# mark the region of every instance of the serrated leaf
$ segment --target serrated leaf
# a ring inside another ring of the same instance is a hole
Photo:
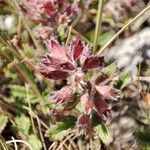
[[[75,117],[71,116],[67,117],[63,122],[60,122],[50,128],[47,132],[47,137],[48,137],[52,140],[60,140],[72,130],[75,125],[76,119]]]
[[[32,148],[32,150],[41,150],[42,148],[42,143],[41,142],[36,135],[30,135],[29,138],[28,143],[29,141],[29,143]]]
[[[0,117],[0,133],[3,131],[8,121],[8,118],[6,116],[2,115]]]
[[[25,86],[17,85],[11,85],[10,87],[11,91],[11,95],[15,97],[22,98],[24,98],[25,102],[28,103],[27,96],[27,94]],[[30,90],[28,94],[28,95],[30,99],[30,103],[35,103],[39,101],[38,97],[37,99],[36,96],[35,97],[32,91],[33,90]]]
[[[30,118],[24,115],[24,114],[20,114],[22,115],[16,117],[15,120],[16,123],[18,128],[19,128],[19,130],[28,135],[29,133],[29,132],[31,125]]]
[[[130,73],[123,73],[119,78],[115,86],[117,89],[123,89],[124,88],[131,83],[132,79],[132,77]]]
[[[100,124],[99,125],[95,127],[96,133],[99,137],[102,142],[107,145],[111,143],[113,139],[111,134],[105,124],[102,123]]]
[[[26,97],[27,96],[26,89],[24,86],[18,85],[12,85],[10,86],[11,92],[11,94],[15,97]],[[31,92],[30,93],[31,95]]]

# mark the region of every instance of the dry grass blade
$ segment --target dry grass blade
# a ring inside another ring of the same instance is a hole
[[[131,20],[119,31],[105,44],[105,46],[100,49],[97,54],[100,55],[113,41],[122,33],[130,26],[139,18],[145,13],[149,10],[150,10],[150,3],[147,7],[136,16]]]
[[[74,133],[73,133],[68,136],[62,141],[57,149],[58,150],[62,149],[61,148],[67,140],[69,140],[73,135],[74,137]]]
[[[13,139],[13,140],[6,141],[6,144],[10,144],[15,142],[16,143],[22,143],[26,145],[30,150],[33,150],[29,143],[25,142],[27,141]]]
[[[38,118],[37,116],[37,120],[39,132],[41,140],[43,145],[43,149],[46,150],[47,150],[46,146],[42,132],[41,127],[41,123],[39,119]]]
[[[96,24],[95,34],[93,48],[93,52],[95,53],[97,49],[97,44],[98,38],[100,35],[102,23],[102,17],[104,2],[106,0],[99,0],[98,9],[97,19]]]

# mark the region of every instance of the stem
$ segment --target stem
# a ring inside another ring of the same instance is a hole
[[[20,40],[21,37],[21,29],[22,23],[21,16],[19,16],[18,20],[18,24],[17,33]]]
[[[99,37],[101,31],[102,21],[102,15],[104,3],[105,0],[99,0],[98,9],[97,19],[96,24],[95,32],[94,43],[93,50],[94,54],[97,48],[98,37]]]
[[[44,127],[46,127],[44,128],[48,130],[50,128],[36,115],[38,114],[36,114],[31,110],[27,107],[23,107],[27,110],[28,110],[29,114],[31,114],[33,118],[35,118],[39,120],[41,125]]]
[[[40,120],[37,118],[38,127],[41,140],[43,145],[43,149],[46,150],[47,150],[46,146],[42,132]]]
[[[131,20],[119,31],[104,45],[105,46],[101,48],[97,54],[100,55],[113,41],[123,32],[137,20],[146,12],[150,9],[150,5],[149,4],[146,8],[137,15]]]
[[[26,97],[28,101],[28,106],[31,111],[32,109],[29,96],[29,84],[28,86],[25,82],[26,93]],[[33,131],[36,136],[36,131],[33,118],[30,114],[30,116],[31,122]]]

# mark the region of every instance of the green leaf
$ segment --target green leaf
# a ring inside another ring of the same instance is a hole
[[[23,97],[23,98],[27,96],[25,87],[20,85],[11,85],[10,87],[11,91],[11,94],[15,97]],[[30,93],[31,93],[31,92],[30,91]]]
[[[104,33],[100,36],[99,36],[98,40],[98,44],[101,46],[103,46],[114,36],[115,32],[113,30],[105,33]],[[95,31],[93,30],[90,31],[84,35],[92,42],[94,41],[94,39]]]
[[[10,72],[12,71],[8,69],[8,70],[5,71],[5,75],[8,79],[9,78],[13,80],[17,79],[17,73]]]
[[[111,32],[107,32],[101,35],[98,39],[98,43],[100,46],[104,46],[115,34],[115,32],[113,31],[109,31]]]
[[[63,40],[64,39],[67,37],[67,33],[65,32],[65,28],[61,25],[59,25],[57,29],[58,36]]]
[[[3,39],[7,41],[9,39],[9,35],[7,30],[4,30],[0,29],[0,35]]]
[[[12,96],[20,98],[24,98],[25,102],[28,103],[27,96],[26,88],[24,86],[18,85],[11,85],[10,87]],[[30,103],[35,103],[39,101],[39,100],[34,94],[32,90],[30,88],[29,93],[29,95],[28,95],[30,99]]]
[[[24,133],[28,135],[29,134],[30,126],[31,128],[31,123],[29,117],[27,117],[23,114],[21,114],[21,115],[16,117],[15,120],[16,123],[18,128],[20,129],[18,130],[20,130]]]
[[[13,13],[14,13],[13,9],[7,5],[0,5],[0,15],[7,15]]]
[[[109,77],[113,76],[116,72],[117,70],[117,66],[116,62],[114,62],[112,63],[102,70],[103,73]]]
[[[0,117],[0,133],[3,131],[8,121],[8,118],[6,116],[2,115]]]
[[[29,138],[28,143],[29,141],[29,143],[32,148],[32,150],[41,150],[42,148],[42,143],[41,142],[36,135],[30,135]]]
[[[99,137],[102,142],[107,145],[111,143],[113,139],[111,134],[110,133],[108,129],[105,125],[105,124],[102,123],[100,124],[99,125],[95,127],[96,133]]]
[[[75,117],[71,116],[67,117],[63,122],[60,122],[50,128],[47,132],[47,137],[48,137],[52,140],[60,140],[72,130],[75,125],[76,119]]]
[[[123,73],[119,78],[115,86],[117,89],[123,89],[124,88],[131,83],[132,79],[132,77],[130,73]]]

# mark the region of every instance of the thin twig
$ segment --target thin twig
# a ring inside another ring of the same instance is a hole
[[[38,119],[43,126],[44,127],[48,130],[50,128],[40,119],[33,111],[26,107],[23,107],[28,110],[30,114],[34,116],[36,118],[38,118]]]
[[[57,142],[53,142],[49,148],[48,150],[51,150],[56,143]]]
[[[71,137],[69,140],[70,145],[74,148],[72,149],[77,149],[77,145],[76,144]]]
[[[98,37],[99,37],[101,31],[102,19],[102,15],[104,3],[105,0],[99,0],[98,9],[97,19],[96,24],[95,32],[94,43],[93,50],[94,54],[97,48]]]
[[[90,145],[90,149],[93,150],[93,141],[91,137],[89,140]]]
[[[140,87],[140,77],[141,67],[141,63],[139,63],[138,68],[138,74],[137,79],[138,85],[137,87],[138,91],[139,96],[141,92]],[[147,112],[143,105],[142,101],[140,100],[139,102],[141,106],[141,110],[146,117],[147,119],[148,117],[147,116]]]
[[[29,147],[31,149],[29,150],[33,150],[29,143],[28,143],[25,141],[21,140],[17,140],[13,139],[13,140],[6,141],[6,144],[14,143],[14,141],[17,143],[22,143]]]
[[[29,109],[32,110],[32,109],[29,96],[29,85],[25,84],[26,94],[28,96],[26,96],[28,103]],[[36,131],[33,118],[30,114],[30,116],[31,122],[33,131],[36,136]]]
[[[18,148],[15,140],[13,136],[12,138],[14,145],[15,150],[18,150]]]
[[[134,76],[133,79],[133,81],[145,81],[150,82],[150,77],[138,76]],[[117,76],[112,79],[113,81],[117,81],[119,77]]]
[[[41,129],[41,123],[38,117],[35,119],[37,119],[38,127],[40,136],[43,146],[44,150],[47,150],[46,146],[43,135]]]
[[[150,82],[150,77],[146,77],[140,76],[138,77],[134,77],[133,80],[145,81]]]
[[[21,16],[19,16],[18,21],[18,23],[17,34],[20,40],[21,37],[21,27],[22,23]]]
[[[97,54],[100,55],[113,41],[123,32],[130,26],[138,19],[145,13],[150,9],[150,5],[147,6],[147,7],[136,16],[131,20],[119,31],[103,46],[105,47],[103,47],[99,50]]]
[[[0,133],[0,143],[3,149],[4,150],[9,150],[4,140],[2,135]]]
[[[74,133],[70,134],[70,135],[66,137],[67,138],[63,140],[57,149],[58,150],[64,145],[64,143],[74,135]]]
[[[72,26],[70,26],[68,32],[67,41],[66,39],[66,44],[64,45],[68,45],[69,41],[71,36]]]

